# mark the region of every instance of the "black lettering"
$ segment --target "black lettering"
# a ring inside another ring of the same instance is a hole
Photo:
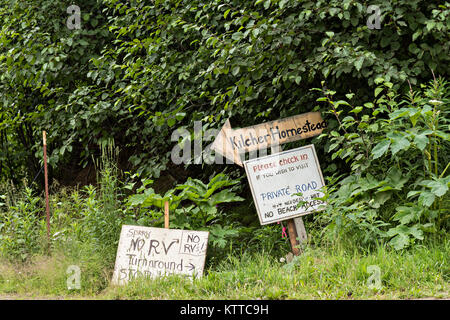
[[[286,130],[288,134],[288,137],[290,132],[291,136],[295,136],[297,132],[296,129],[288,129]]]
[[[230,137],[230,141],[233,147],[233,151],[235,149],[239,149],[238,144],[236,142],[236,137],[232,137],[231,139]]]
[[[160,244],[158,240],[157,240],[154,239],[150,241],[150,245],[148,254],[149,256],[152,252],[152,247],[157,255],[158,254],[161,253],[155,249],[160,245],[158,244]],[[155,244],[156,242],[156,246]]]
[[[172,241],[168,247],[167,249],[166,246],[164,242],[165,241],[163,241],[162,245],[163,243],[163,248],[165,252],[166,255],[173,244],[179,242],[179,240],[177,239],[173,241]]]
[[[306,133],[309,131],[307,125],[305,124],[302,129],[303,129],[303,132]]]
[[[258,140],[254,137],[253,136],[251,132],[250,133],[250,138],[252,142],[253,145],[257,145],[258,144]]]
[[[131,239],[130,246],[128,250],[127,251],[133,250],[133,251],[137,250],[140,251],[143,247],[145,243],[145,240],[143,239],[138,238],[136,239]]]
[[[308,131],[312,130],[311,129],[309,120],[306,120],[306,124],[308,128]]]

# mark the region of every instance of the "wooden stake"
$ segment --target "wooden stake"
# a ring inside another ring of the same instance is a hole
[[[291,245],[292,253],[296,256],[297,256],[301,253],[299,247],[300,244],[298,240],[297,239],[297,232],[295,226],[294,219],[289,219],[288,221],[287,219],[288,229],[288,233]]]
[[[165,201],[164,206],[164,210],[165,224],[165,228],[168,229],[169,229],[169,202],[167,201]]]
[[[303,220],[302,221],[302,217],[293,218],[295,226],[300,243],[302,243],[306,241],[307,239],[307,235]]]
[[[301,255],[300,243],[297,238],[300,236],[302,243],[306,237],[306,231],[304,227],[303,221],[301,217],[293,219],[288,219],[287,222],[289,239],[290,241],[292,252],[295,256]],[[271,147],[271,154],[277,153],[282,151],[282,147],[280,145],[276,145]],[[303,228],[300,227],[303,226]]]
[[[47,159],[47,146],[46,135],[46,131],[43,131],[43,143],[44,163],[44,172],[45,188],[46,208],[46,214],[47,230],[47,234],[48,244],[50,247],[50,216],[49,201],[48,184],[48,180]]]

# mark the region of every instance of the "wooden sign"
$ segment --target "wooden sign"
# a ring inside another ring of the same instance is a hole
[[[268,148],[274,145],[278,145],[318,135],[322,133],[323,129],[327,126],[326,122],[322,119],[320,112],[311,112],[294,116],[249,127],[238,129],[232,129],[228,119],[211,146],[211,148],[242,167],[242,162],[240,158],[241,153],[253,151],[259,149]]]
[[[261,225],[277,222],[305,215],[322,209],[323,201],[313,199],[322,197],[325,195],[318,190],[325,185],[318,160],[313,144],[303,147],[289,150],[275,154],[245,161],[244,164]],[[298,209],[297,206],[300,201],[305,202]],[[293,194],[302,192],[302,197]]]
[[[113,284],[123,284],[129,281],[140,277],[147,278],[155,278],[175,274],[184,275],[191,278],[202,276],[205,262],[209,232],[158,228],[127,225],[123,225],[117,252],[115,267],[112,280]]]

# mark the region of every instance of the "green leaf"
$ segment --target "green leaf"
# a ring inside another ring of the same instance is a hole
[[[414,41],[422,34],[422,30],[420,29],[418,29],[412,36],[412,41]]]
[[[409,180],[410,176],[409,174],[403,174],[401,170],[396,167],[392,167],[388,172],[386,179],[387,184],[396,190],[401,190],[406,182]]]
[[[419,194],[420,196],[421,191],[415,190],[411,191],[409,191],[407,195],[407,198],[413,197]]]
[[[343,100],[339,100],[334,103],[335,108],[336,108],[341,105],[345,105],[350,106],[350,104],[346,101]]]
[[[236,66],[232,68],[232,74],[233,76],[237,76],[238,75],[240,70],[240,66]]]
[[[382,92],[384,88],[380,87],[377,87],[375,90],[375,97],[376,97]]]
[[[417,225],[410,228],[409,229],[409,233],[417,239],[419,240],[423,240],[424,239],[423,235],[423,231],[418,228]]]
[[[443,179],[439,179],[439,180],[429,182],[427,185],[427,187],[431,188],[431,192],[438,197],[441,197],[446,194],[449,188],[448,189],[447,183],[444,182]]]
[[[416,212],[416,208],[405,206],[401,206],[396,208],[397,213],[393,216],[393,221],[398,221],[402,224],[407,224],[415,220],[417,215]]]
[[[435,199],[435,194],[431,192],[427,191],[422,191],[419,196],[418,200],[419,204],[420,204],[426,207],[429,207],[434,203]]]
[[[374,159],[377,159],[384,155],[388,149],[391,143],[389,139],[385,139],[376,145],[372,150],[372,154]]]
[[[363,107],[359,106],[360,107],[356,107],[349,112],[352,112],[356,114],[362,111],[363,109]]]
[[[232,38],[234,40],[238,41],[242,39],[243,37],[243,33],[238,31],[238,32],[233,33]]]
[[[354,96],[356,94],[352,93],[349,93],[345,95],[347,99],[351,100]]]
[[[374,208],[380,208],[380,206],[384,204],[386,201],[390,199],[393,193],[389,191],[386,191],[382,192],[377,192],[374,197],[373,200],[374,200],[372,206]]]
[[[167,118],[167,123],[169,127],[171,127],[175,125],[176,121],[176,119],[174,118],[169,118],[168,120]]]
[[[419,134],[414,137],[414,143],[420,151],[422,151],[426,148],[429,143],[429,139],[428,139],[427,135],[423,134]]]
[[[390,240],[389,244],[396,250],[400,250],[403,249],[409,245],[409,237],[407,234],[401,233],[400,233]]]
[[[396,133],[390,133],[386,135],[391,139],[391,149],[392,155],[394,155],[398,152],[402,150],[407,150],[410,146],[410,142],[404,135]]]
[[[435,27],[436,23],[434,20],[429,20],[428,22],[427,20],[426,27],[429,32],[430,31]]]
[[[213,195],[210,198],[210,202],[214,205],[222,203],[241,201],[246,200],[234,194],[235,193],[227,189],[225,189]]]
[[[283,9],[285,5],[288,1],[289,0],[281,0],[279,3],[280,10],[281,9]]]
[[[357,71],[360,71],[362,67],[365,57],[363,56],[361,56],[355,61],[354,66],[355,66]]]

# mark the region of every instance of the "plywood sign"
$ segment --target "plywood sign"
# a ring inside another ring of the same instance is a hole
[[[279,153],[250,160],[244,162],[245,169],[261,224],[264,225],[305,215],[316,211],[322,209],[323,201],[313,199],[325,196],[319,189],[325,185],[318,160],[313,144],[303,147],[289,150]],[[302,198],[293,194],[302,192]],[[300,201],[302,205],[298,209],[297,206]]]
[[[322,119],[320,112],[311,112],[286,118],[239,129],[232,129],[229,120],[226,121],[211,147],[212,149],[228,158],[237,164],[243,166],[239,156],[240,153],[247,152],[270,147],[278,143],[278,145],[311,137],[321,134],[323,130],[327,126],[326,122]]]
[[[195,231],[123,225],[117,252],[115,267],[112,282],[115,284],[123,284],[138,277],[153,278],[175,274],[184,275],[190,277],[202,277],[206,255],[209,232],[203,231]]]

